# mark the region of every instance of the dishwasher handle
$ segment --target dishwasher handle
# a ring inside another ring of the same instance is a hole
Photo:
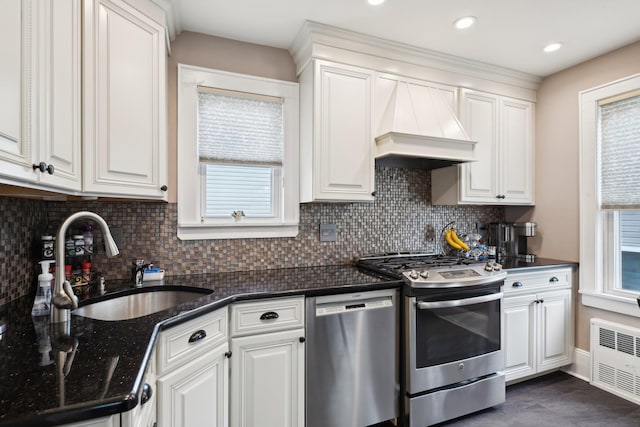
[[[367,311],[393,307],[394,303],[393,293],[386,292],[382,294],[378,293],[364,293],[351,295],[351,298],[333,298],[326,300],[317,299],[315,306],[315,316],[339,315],[354,312]]]

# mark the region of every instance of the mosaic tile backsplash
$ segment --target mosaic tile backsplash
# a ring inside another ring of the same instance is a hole
[[[431,206],[430,171],[378,167],[376,171],[376,200],[372,203],[334,204],[301,204],[299,234],[294,238],[246,239],[180,241],[176,236],[177,205],[151,202],[107,202],[103,201],[63,202],[28,201],[10,198],[0,198],[0,262],[0,305],[33,291],[37,274],[35,260],[39,245],[39,236],[46,232],[53,233],[66,216],[80,210],[89,210],[101,215],[119,238],[120,255],[109,260],[101,251],[92,257],[94,270],[102,272],[107,280],[129,280],[132,258],[142,258],[164,269],[167,276],[248,270],[345,264],[362,255],[403,250],[440,252],[440,231],[451,220],[461,232],[474,230],[476,222],[491,222],[504,220],[504,209],[500,207],[468,206]],[[319,224],[337,224],[337,242],[319,242]],[[99,230],[94,227],[96,245],[101,248],[102,238]]]

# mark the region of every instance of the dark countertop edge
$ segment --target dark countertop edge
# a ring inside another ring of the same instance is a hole
[[[137,404],[138,400],[135,394],[131,394],[119,399],[112,399],[108,401],[97,401],[95,405],[91,406],[84,404],[77,406],[68,406],[65,411],[47,413],[43,412],[19,418],[12,419],[2,423],[2,427],[54,427],[76,422],[100,418],[126,412],[134,408]]]
[[[118,399],[96,401],[95,405],[82,404],[75,407],[70,406],[61,411],[47,413],[43,412],[24,417],[7,420],[0,419],[0,425],[11,427],[29,427],[33,426],[44,427],[54,426],[124,413],[136,407],[139,402],[138,396],[148,367],[159,332],[173,327],[236,302],[268,298],[278,298],[294,296],[303,296],[308,297],[332,294],[338,294],[380,289],[398,288],[404,284],[401,280],[391,279],[385,281],[354,285],[340,285],[335,287],[298,289],[285,291],[269,292],[242,293],[229,296],[194,309],[180,313],[156,324],[152,333],[139,370],[130,393]],[[515,265],[505,265],[505,270],[536,270],[540,269],[578,266],[578,262],[539,258],[532,264],[519,263]]]
[[[579,262],[561,260],[542,258],[538,258],[535,262],[531,263],[520,262],[516,262],[516,264],[511,263],[507,261],[503,265],[504,269],[508,271],[521,272],[524,270],[532,271],[544,269],[557,268],[563,268],[568,267],[575,268],[579,267]]]
[[[159,323],[156,328],[159,331],[165,330],[201,316],[205,314],[227,306],[233,303],[258,299],[279,298],[298,296],[302,296],[309,297],[332,294],[339,294],[372,290],[394,288],[402,287],[403,282],[400,280],[393,280],[368,284],[350,285],[341,285],[334,288],[319,288],[299,289],[287,291],[271,292],[242,293],[230,296],[188,311],[179,314]],[[155,342],[156,331],[152,340]]]

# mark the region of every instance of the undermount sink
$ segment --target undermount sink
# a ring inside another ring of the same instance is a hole
[[[212,293],[211,289],[188,287],[173,287],[169,288],[161,287],[140,288],[126,294],[90,303],[71,311],[76,315],[98,320],[113,321],[133,319],[151,314],[189,302]]]

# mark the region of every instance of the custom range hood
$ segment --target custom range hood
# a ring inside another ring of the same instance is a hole
[[[458,163],[475,161],[474,148],[475,142],[470,139],[439,89],[401,81],[397,81],[383,116],[376,141],[376,163],[383,166],[431,169],[444,167]]]

